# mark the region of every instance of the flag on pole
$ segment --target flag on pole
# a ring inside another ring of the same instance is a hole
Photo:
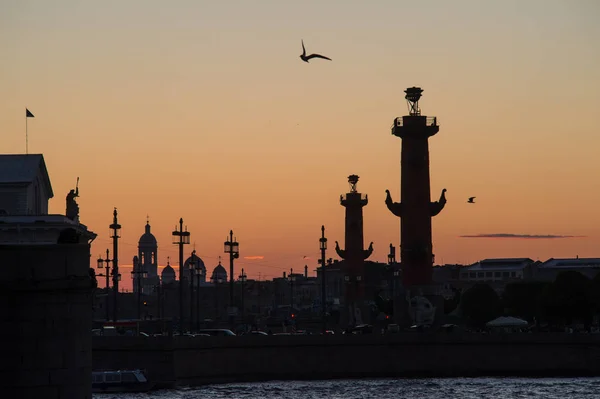
[[[26,107],[26,118],[30,118],[28,117],[34,118],[34,116]]]

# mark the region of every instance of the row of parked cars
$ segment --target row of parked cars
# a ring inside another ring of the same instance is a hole
[[[237,334],[228,329],[220,329],[214,328],[212,329],[202,329],[195,332],[187,332],[182,334],[178,332],[173,333],[173,336],[196,337],[227,336],[258,335],[264,336],[273,335],[313,335],[311,332],[304,330],[298,330],[294,332],[282,332],[274,333],[255,330],[240,332]],[[101,329],[92,330],[92,335],[117,336],[133,336],[136,334],[131,330],[120,332],[112,327]],[[342,331],[341,334],[367,334],[373,332],[373,327],[370,325],[359,325]],[[151,334],[144,332],[139,332],[138,336],[149,337],[158,337],[167,336],[170,334]],[[336,333],[332,330],[326,330],[325,335],[333,335]],[[322,335],[320,332],[315,335]]]

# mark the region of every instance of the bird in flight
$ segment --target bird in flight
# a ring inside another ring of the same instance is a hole
[[[469,197],[467,202],[470,203],[475,203],[475,201],[474,201],[476,197]]]
[[[330,58],[317,54],[311,54],[307,56],[304,44],[302,39],[302,44],[303,52],[300,56],[300,57],[303,61],[308,63],[310,59],[315,58],[321,58],[327,60],[331,60]]]

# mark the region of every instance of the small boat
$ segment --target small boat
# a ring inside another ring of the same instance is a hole
[[[137,369],[135,370],[124,370],[102,371],[92,371],[92,393],[115,392],[146,392],[152,389],[154,384],[149,382],[145,376],[142,370]]]

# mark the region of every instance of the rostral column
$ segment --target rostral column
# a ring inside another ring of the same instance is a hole
[[[396,216],[401,218],[401,246],[400,250],[402,277],[403,285],[408,289],[420,287],[421,291],[431,291],[426,288],[431,285],[434,256],[432,249],[432,228],[431,218],[439,214],[446,204],[445,189],[442,190],[439,201],[431,203],[428,139],[439,131],[436,117],[428,117],[421,114],[418,103],[423,89],[416,87],[412,87],[405,90],[407,100],[409,108],[409,115],[396,118],[392,127],[392,135],[402,138],[401,157],[401,202],[394,203],[388,189],[385,203],[389,210]],[[428,297],[431,292],[421,292]]]

